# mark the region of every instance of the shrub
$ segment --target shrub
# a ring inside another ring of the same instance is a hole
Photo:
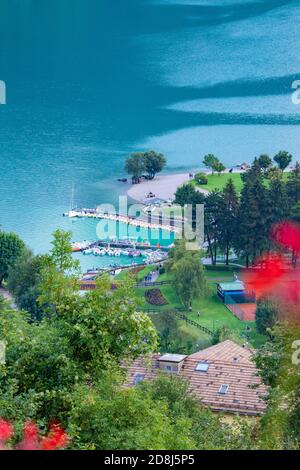
[[[208,184],[208,179],[206,174],[204,173],[198,173],[195,175],[195,179],[197,183],[201,185],[205,185]]]

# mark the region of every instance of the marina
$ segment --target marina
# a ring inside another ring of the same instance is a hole
[[[168,251],[172,248],[173,244],[164,247],[159,245],[155,246],[151,246],[149,242],[138,242],[131,240],[115,240],[111,241],[105,240],[99,240],[92,243],[88,241],[76,242],[72,244],[72,251],[75,253],[81,252],[84,256],[89,256],[119,258],[125,258],[130,262],[129,266],[133,266],[135,264],[146,264],[146,265],[163,261],[168,257]],[[108,268],[124,268],[124,264],[120,263],[120,265],[115,263],[108,265]]]

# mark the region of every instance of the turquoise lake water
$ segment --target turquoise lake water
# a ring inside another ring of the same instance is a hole
[[[215,153],[228,165],[249,161],[261,152],[273,155],[280,149],[287,149],[300,159],[300,107],[291,103],[292,82],[300,78],[300,1],[276,0],[168,0],[54,0],[41,2],[37,0],[0,0],[0,79],[7,83],[7,105],[0,105],[0,223],[3,229],[16,231],[37,252],[48,250],[52,231],[58,227],[72,230],[74,240],[96,239],[95,222],[83,220],[73,222],[62,217],[62,213],[69,209],[72,183],[75,187],[75,199],[78,206],[93,207],[103,202],[116,203],[125,186],[115,180],[124,175],[123,166],[127,154],[133,151],[152,148],[165,153],[168,159],[167,173],[200,167],[204,153]]]

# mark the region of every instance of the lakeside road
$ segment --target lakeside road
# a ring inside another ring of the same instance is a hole
[[[155,177],[155,179],[142,181],[141,183],[132,185],[127,192],[127,196],[137,202],[142,203],[148,203],[152,200],[146,198],[147,194],[151,192],[155,195],[155,197],[160,199],[167,200],[173,200],[176,192],[177,188],[183,184],[191,180],[189,173],[179,173],[181,174],[160,175]],[[208,191],[200,188],[196,188],[207,195]]]

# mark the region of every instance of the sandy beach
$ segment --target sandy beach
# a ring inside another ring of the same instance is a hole
[[[143,181],[139,184],[132,185],[127,192],[128,197],[138,202],[143,203],[149,203],[150,201],[146,197],[151,191],[155,196],[157,198],[165,200],[174,199],[175,192],[179,186],[191,180],[189,173],[182,173],[180,174],[162,175],[156,176],[154,180],[149,180]],[[207,190],[201,190],[201,192],[207,193]]]

